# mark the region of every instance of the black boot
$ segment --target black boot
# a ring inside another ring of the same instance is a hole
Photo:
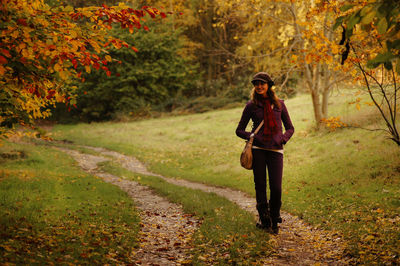
[[[272,227],[271,227],[273,235],[274,234],[278,234],[279,232],[279,228],[277,223],[273,222],[272,223]]]
[[[259,222],[255,225],[259,228],[263,229],[267,229],[271,228],[271,220],[268,207],[268,204],[257,204],[257,209],[259,213]]]
[[[271,220],[272,224],[272,228],[271,226],[272,232],[274,234],[278,234],[279,232],[279,230],[278,223],[282,223],[282,218],[280,217],[273,217]]]

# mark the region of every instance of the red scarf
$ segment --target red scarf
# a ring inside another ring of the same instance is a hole
[[[277,133],[278,129],[277,123],[275,118],[271,107],[271,103],[269,99],[265,99],[264,104],[263,102],[264,110],[264,137],[268,140],[270,140],[275,133]]]

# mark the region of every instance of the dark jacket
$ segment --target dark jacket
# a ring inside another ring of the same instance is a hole
[[[270,140],[266,140],[263,136],[263,132],[264,124],[262,127],[254,138],[253,145],[264,148],[269,149],[283,149],[283,145],[290,139],[294,132],[294,128],[291,121],[289,114],[283,100],[280,100],[281,106],[279,110],[277,106],[274,106],[273,111],[278,127],[278,131]],[[264,118],[264,110],[262,105],[257,105],[250,100],[246,105],[243,111],[242,116],[236,130],[236,135],[244,139],[249,140],[251,133],[255,131],[255,130]],[[253,127],[251,132],[246,131],[246,126],[251,118],[253,122]],[[282,121],[285,128],[285,134],[282,133]]]

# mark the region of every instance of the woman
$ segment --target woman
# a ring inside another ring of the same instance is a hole
[[[279,231],[278,224],[282,222],[280,215],[282,185],[283,159],[283,146],[290,139],[294,132],[294,128],[283,100],[279,99],[272,88],[274,83],[267,73],[263,72],[258,72],[251,81],[254,86],[251,93],[251,99],[246,105],[243,111],[242,116],[236,130],[237,136],[247,140],[254,135],[253,150],[252,148],[253,160],[253,169],[257,206],[260,220],[257,224],[257,227],[265,229],[271,229],[276,235]],[[266,169],[268,169],[269,184],[270,192],[270,201],[267,200],[266,181]],[[246,131],[246,127],[250,119],[254,122],[251,132]],[[255,136],[253,132],[263,120],[264,124]],[[282,121],[285,128],[285,134],[282,133]]]

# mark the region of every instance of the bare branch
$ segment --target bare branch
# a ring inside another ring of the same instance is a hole
[[[392,75],[393,79],[394,93],[394,122],[396,121],[397,109],[397,86],[396,77],[396,73],[392,67]],[[397,132],[397,127],[396,130]]]
[[[391,126],[391,125],[379,104],[377,102],[371,91],[370,84],[367,77],[367,73],[363,67],[362,66],[360,62],[357,62],[357,65],[363,74],[364,80],[366,83],[367,89],[371,99],[372,99],[375,105],[378,109],[381,114],[381,115],[385,121],[387,126],[392,133]],[[354,53],[357,55],[355,48],[351,45],[351,47]]]
[[[379,128],[374,129],[370,129],[359,126],[354,125],[350,125],[346,127],[351,128],[361,129],[374,132],[378,131],[382,131],[386,133],[391,133],[388,130]]]
[[[382,68],[382,81],[380,84],[379,82],[374,76],[367,72],[366,74],[374,80],[376,84],[378,84],[381,93],[383,97],[382,101],[383,100],[384,100],[389,109],[389,112],[392,124],[390,125],[394,127],[392,129],[397,137],[398,135],[397,129],[393,126],[395,126],[395,119],[394,121],[392,106],[389,99],[385,89],[383,86],[384,80],[384,71]]]
[[[289,75],[291,71],[295,68],[295,65],[294,65],[286,72],[285,79],[281,85],[281,87],[284,87],[286,84],[289,78]]]

